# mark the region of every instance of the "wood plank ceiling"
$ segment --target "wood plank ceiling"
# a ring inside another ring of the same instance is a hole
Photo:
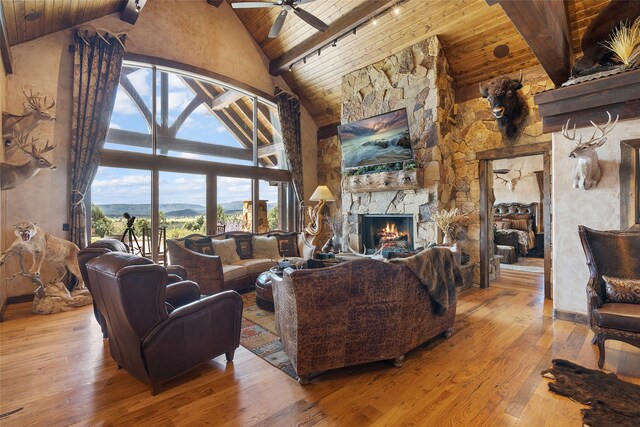
[[[428,37],[436,35],[440,38],[458,88],[474,85],[503,73],[514,73],[540,64],[499,5],[488,6],[485,0],[406,0],[400,4],[400,12],[397,16],[391,10],[378,18],[377,25],[369,24],[339,42],[336,47],[329,47],[320,54],[307,57],[306,64],[299,63],[283,75],[294,92],[298,94],[320,128],[340,121],[340,89],[342,76],[380,60]],[[266,9],[235,9],[236,13],[269,60],[278,58],[308,37],[313,37],[316,31],[296,17],[289,16],[280,35],[275,39],[268,39],[267,34],[281,8]],[[581,54],[580,41],[587,25],[609,1],[603,0],[567,0],[569,20],[574,53]],[[318,0],[300,7],[330,24],[367,0]],[[505,43],[511,51],[505,58],[498,59],[493,56],[494,47]]]
[[[122,0],[2,0],[2,5],[4,12],[9,40],[9,44],[13,45],[27,41],[107,15],[118,11],[121,5]],[[42,17],[34,21],[25,20],[25,15],[34,10],[43,12]]]
[[[304,63],[299,63],[283,75],[295,93],[299,96],[319,127],[339,122],[341,76],[380,60],[428,37],[436,35],[440,38],[458,88],[461,89],[504,73],[512,73],[540,64],[502,10],[499,5],[490,6],[483,0],[406,0],[399,3],[400,13],[396,15],[391,10],[378,18],[377,26],[370,23],[338,42],[337,47],[328,47],[319,55],[310,55]],[[118,11],[123,1],[119,0],[2,0],[10,45],[14,45]],[[306,39],[318,34],[314,29],[292,14],[288,18],[279,36],[268,40],[267,34],[281,8],[266,9],[237,9],[234,11],[270,61],[278,58]],[[580,40],[587,25],[608,2],[607,0],[566,0],[574,54],[580,54]],[[329,25],[365,2],[379,0],[318,0],[301,6]],[[506,44],[511,52],[503,59],[493,57],[493,51],[499,44]],[[42,10],[43,18],[31,22],[24,19],[25,14],[33,10]]]

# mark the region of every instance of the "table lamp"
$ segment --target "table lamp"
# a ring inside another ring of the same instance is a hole
[[[309,199],[309,200],[318,202],[314,207],[308,206],[308,214],[310,218],[310,221],[304,230],[307,235],[312,237],[309,242],[312,246],[316,237],[321,234],[324,220],[324,213],[325,203],[328,202],[335,201],[335,198],[326,185],[319,185]]]

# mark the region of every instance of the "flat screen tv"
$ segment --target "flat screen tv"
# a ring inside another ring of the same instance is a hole
[[[414,159],[411,145],[406,110],[401,109],[362,120],[339,126],[338,131],[342,146],[343,162],[343,169],[349,169],[367,166],[410,161]]]

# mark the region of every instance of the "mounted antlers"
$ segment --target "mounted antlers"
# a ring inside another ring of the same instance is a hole
[[[14,135],[15,145],[27,155],[28,162],[18,165],[6,163],[0,163],[0,176],[2,184],[0,189],[7,190],[15,188],[19,185],[39,172],[39,170],[48,168],[53,170],[57,167],[41,155],[54,149],[56,145],[50,145],[48,139],[43,148],[37,146],[38,139],[32,137],[30,143],[27,143],[28,133],[22,132]]]
[[[39,91],[34,92],[33,87],[22,84],[21,87],[27,102],[24,103],[25,110],[23,114],[14,114],[7,112],[2,112],[3,139],[12,139],[13,135],[23,133],[27,133],[31,131],[38,125],[40,121],[56,121],[48,111],[55,106],[55,100],[51,99],[48,103],[48,96]]]
[[[39,92],[33,93],[33,87],[29,85],[29,94],[27,95],[24,83],[21,87],[23,93],[27,100],[25,107],[38,112],[43,112],[50,109],[55,106],[55,100],[51,99],[51,103],[47,106],[47,100],[48,96],[46,94],[44,95]]]
[[[523,178],[522,175],[521,170],[522,172],[523,165],[521,165],[520,169],[516,170],[517,173],[518,171],[518,177],[511,178],[507,179],[500,177],[496,172],[495,174],[495,178],[504,182],[502,183],[508,187],[510,191],[514,191],[517,182]],[[509,172],[508,168],[507,170],[503,171]],[[500,172],[503,173],[505,172]]]
[[[601,173],[598,161],[598,157],[595,150],[607,141],[606,135],[611,132],[618,122],[619,116],[618,114],[613,124],[611,124],[612,116],[607,110],[608,119],[607,123],[602,127],[598,126],[593,121],[589,121],[595,128],[593,135],[588,141],[582,143],[582,135],[580,134],[576,142],[576,124],[570,133],[569,126],[570,119],[562,128],[562,136],[575,143],[576,147],[568,156],[579,160],[574,169],[573,187],[587,190],[599,182]]]

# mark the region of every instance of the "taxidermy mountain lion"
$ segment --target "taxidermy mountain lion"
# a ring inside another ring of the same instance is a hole
[[[15,230],[16,239],[6,252],[0,255],[0,266],[4,264],[6,258],[10,255],[17,255],[21,260],[22,266],[22,253],[29,252],[33,257],[33,262],[31,268],[28,273],[33,276],[39,277],[42,264],[45,260],[52,268],[66,267],[77,279],[77,283],[74,289],[84,289],[84,284],[81,275],[77,259],[77,255],[79,248],[73,243],[51,235],[47,233],[36,224],[29,222],[20,222],[14,226]]]

